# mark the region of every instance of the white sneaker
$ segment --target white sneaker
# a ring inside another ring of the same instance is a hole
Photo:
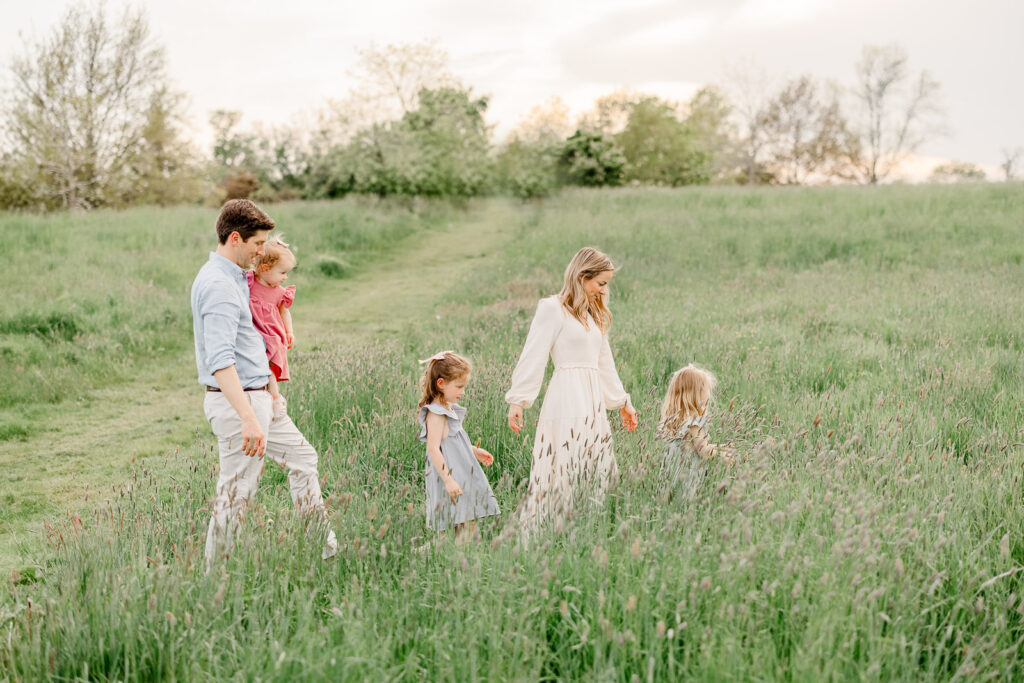
[[[322,559],[326,560],[337,554],[338,550],[338,543],[336,535],[334,531],[330,530],[328,534],[327,540],[322,552]]]

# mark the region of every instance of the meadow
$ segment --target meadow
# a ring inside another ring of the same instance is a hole
[[[1024,186],[984,184],[945,187],[634,189],[568,192],[541,204],[480,200],[465,205],[346,201],[272,206],[270,212],[299,250],[289,411],[319,452],[331,517],[344,547],[333,561],[321,562],[316,537],[292,514],[284,474],[270,465],[234,554],[210,576],[203,573],[202,548],[218,459],[194,377],[187,288],[211,245],[215,212],[205,209],[145,209],[64,216],[0,216],[14,272],[0,304],[0,353],[9,374],[0,398],[0,464],[13,475],[0,485],[0,551],[8,586],[0,603],[0,679],[657,680],[848,680],[1021,679],[1024,632],[1024,325]],[[641,417],[637,432],[614,431],[621,481],[602,506],[586,505],[570,523],[524,547],[505,531],[524,492],[537,407],[529,411],[523,437],[507,430],[503,395],[538,298],[558,290],[565,262],[584,243],[606,250],[620,267],[612,283],[612,349]],[[473,359],[466,428],[497,456],[488,473],[503,511],[475,545],[457,545],[424,530],[421,444],[416,441],[417,360],[446,347]],[[652,435],[667,377],[690,360],[713,370],[720,380],[711,437],[738,450],[735,462],[715,461],[696,501],[682,502],[657,476],[663,446]]]

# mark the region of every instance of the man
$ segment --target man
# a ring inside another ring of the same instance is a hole
[[[220,469],[205,550],[207,572],[220,553],[229,553],[244,510],[257,488],[265,454],[287,470],[293,503],[300,512],[320,515],[327,539],[321,556],[326,560],[337,552],[337,536],[329,529],[319,482],[317,453],[286,414],[275,418],[268,384],[274,381],[267,359],[265,342],[253,324],[249,303],[249,291],[244,271],[260,253],[275,222],[250,200],[229,200],[221,210],[216,227],[218,245],[193,282],[191,294],[195,348],[199,383],[206,388],[204,411],[218,440]]]

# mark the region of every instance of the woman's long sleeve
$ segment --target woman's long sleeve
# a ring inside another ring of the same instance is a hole
[[[524,347],[511,379],[511,386],[505,397],[506,402],[520,405],[525,409],[530,407],[536,399],[541,388],[545,371],[553,344],[564,319],[561,303],[554,296],[539,301]]]
[[[618,409],[631,404],[630,396],[625,390],[617,372],[607,336],[604,336],[599,360],[599,370],[602,395],[607,409]]]

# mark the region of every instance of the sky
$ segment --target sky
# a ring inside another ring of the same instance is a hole
[[[488,117],[498,140],[535,106],[558,95],[576,115],[590,108],[596,98],[624,87],[684,101],[702,84],[722,84],[733,73],[759,74],[773,82],[805,74],[851,86],[863,45],[897,43],[906,48],[913,73],[926,68],[941,85],[947,134],[930,140],[918,153],[928,162],[951,159],[980,163],[995,172],[1005,147],[1024,147],[1024,1],[1007,0],[489,0],[141,0],[133,4],[146,10],[155,39],[166,47],[169,71],[178,88],[188,93],[193,136],[209,140],[208,113],[216,108],[242,110],[245,122],[285,123],[294,115],[320,107],[329,98],[342,98],[355,84],[350,76],[359,47],[434,40],[450,53],[452,71],[478,93],[491,96]],[[10,57],[22,50],[22,35],[44,37],[65,11],[66,0],[0,0],[0,55],[6,80]],[[118,11],[125,3],[107,0],[107,8]]]

